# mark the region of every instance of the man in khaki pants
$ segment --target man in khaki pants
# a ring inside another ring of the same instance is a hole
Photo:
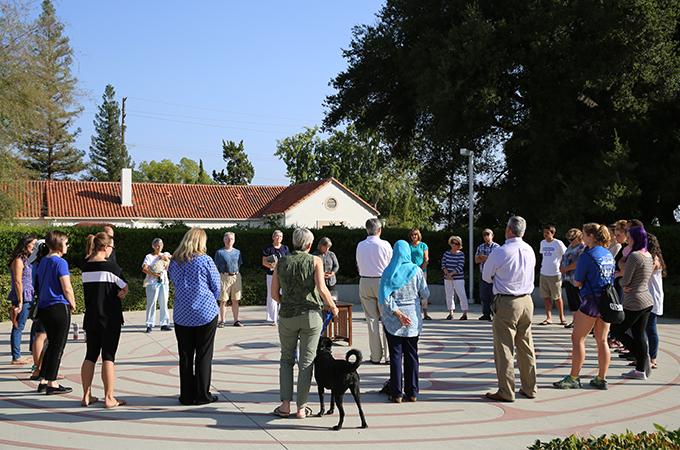
[[[380,312],[378,304],[378,290],[382,274],[392,258],[392,248],[388,241],[380,239],[382,224],[378,218],[367,219],[366,226],[367,238],[359,243],[356,250],[356,259],[360,277],[360,298],[368,326],[370,354],[370,361],[374,364],[380,364],[383,354],[387,361],[387,346],[381,341],[380,320]]]
[[[515,401],[514,362],[514,354],[516,349],[521,381],[520,395],[531,399],[535,398],[537,392],[536,381],[536,362],[531,330],[534,309],[531,294],[534,288],[534,271],[536,260],[534,251],[522,238],[526,229],[526,222],[522,217],[514,216],[509,219],[505,232],[505,244],[491,253],[485,263],[482,276],[483,280],[493,284],[494,302],[493,306],[495,310],[493,320],[494,356],[499,388],[495,393],[488,392],[484,397],[496,401],[511,402]]]

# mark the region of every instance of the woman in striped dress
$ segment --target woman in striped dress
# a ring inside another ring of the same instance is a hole
[[[462,311],[462,315],[459,320],[467,320],[468,305],[468,301],[465,289],[464,272],[465,256],[462,250],[462,239],[458,236],[451,236],[448,241],[449,245],[451,246],[451,250],[444,252],[442,259],[442,268],[444,276],[445,297],[449,314],[445,320],[452,320],[455,307],[454,297],[457,295],[459,299]]]

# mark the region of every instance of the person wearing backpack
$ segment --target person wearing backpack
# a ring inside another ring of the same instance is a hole
[[[613,284],[614,280],[615,264],[614,259],[608,247],[611,238],[608,228],[604,225],[593,223],[584,224],[582,235],[586,248],[578,259],[572,280],[573,285],[579,288],[580,304],[579,309],[574,314],[572,337],[572,362],[571,373],[552,385],[558,389],[566,389],[581,388],[581,383],[579,375],[585,360],[585,338],[594,327],[594,334],[597,345],[598,361],[598,374],[588,383],[594,388],[604,390],[608,388],[606,377],[610,362],[611,356],[607,340],[610,325],[601,318],[599,300],[607,285]]]

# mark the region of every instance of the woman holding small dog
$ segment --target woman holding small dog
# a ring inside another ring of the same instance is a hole
[[[142,272],[146,274],[143,284],[146,291],[146,333],[150,333],[155,325],[156,319],[156,304],[158,303],[160,307],[160,325],[162,331],[170,331],[169,320],[168,302],[169,294],[169,281],[167,273],[167,269],[171,256],[168,252],[163,252],[163,242],[159,237],[152,240],[152,253],[146,255],[142,267]]]
[[[401,240],[395,243],[392,258],[382,275],[378,292],[381,309],[381,317],[387,337],[390,359],[390,375],[389,390],[390,400],[396,403],[401,403],[403,397],[407,401],[415,402],[419,391],[419,382],[418,378],[419,364],[417,343],[422,329],[421,302],[429,298],[430,294],[422,269],[411,261],[411,254],[408,242]],[[404,377],[405,386],[402,386],[402,372]]]
[[[290,404],[293,397],[293,368],[295,361],[295,350],[299,339],[298,377],[297,388],[297,410],[296,417],[302,419],[310,415],[312,411],[306,406],[311,382],[313,364],[323,323],[322,310],[324,305],[336,317],[338,310],[325,283],[323,262],[320,258],[309,253],[314,239],[312,232],[304,228],[297,228],[293,234],[293,244],[294,250],[290,255],[282,257],[275,266],[272,279],[271,295],[274,301],[280,304],[279,317],[279,333],[281,349],[280,368],[280,390],[281,404],[272,412],[279,417],[288,417],[291,413]]]

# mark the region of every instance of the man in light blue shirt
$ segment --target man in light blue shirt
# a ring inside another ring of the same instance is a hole
[[[240,272],[240,268],[243,262],[240,251],[233,247],[235,240],[235,234],[232,232],[226,232],[223,238],[224,248],[218,249],[215,255],[215,264],[220,274],[221,283],[220,304],[220,315],[217,327],[223,329],[226,316],[227,302],[231,299],[231,306],[234,319],[234,326],[239,327],[243,325],[239,318],[239,304],[242,294],[242,281]]]
[[[519,393],[525,397],[532,399],[536,397],[536,363],[531,328],[534,307],[531,295],[534,289],[534,273],[536,258],[533,249],[521,239],[526,229],[526,222],[522,217],[514,216],[509,219],[505,232],[506,241],[504,245],[492,251],[484,265],[482,277],[486,282],[493,284],[494,301],[493,308],[494,312],[493,321],[494,357],[499,387],[496,393],[487,393],[485,397],[494,401],[513,402],[515,398],[514,359],[515,349],[520,371],[521,386]]]

